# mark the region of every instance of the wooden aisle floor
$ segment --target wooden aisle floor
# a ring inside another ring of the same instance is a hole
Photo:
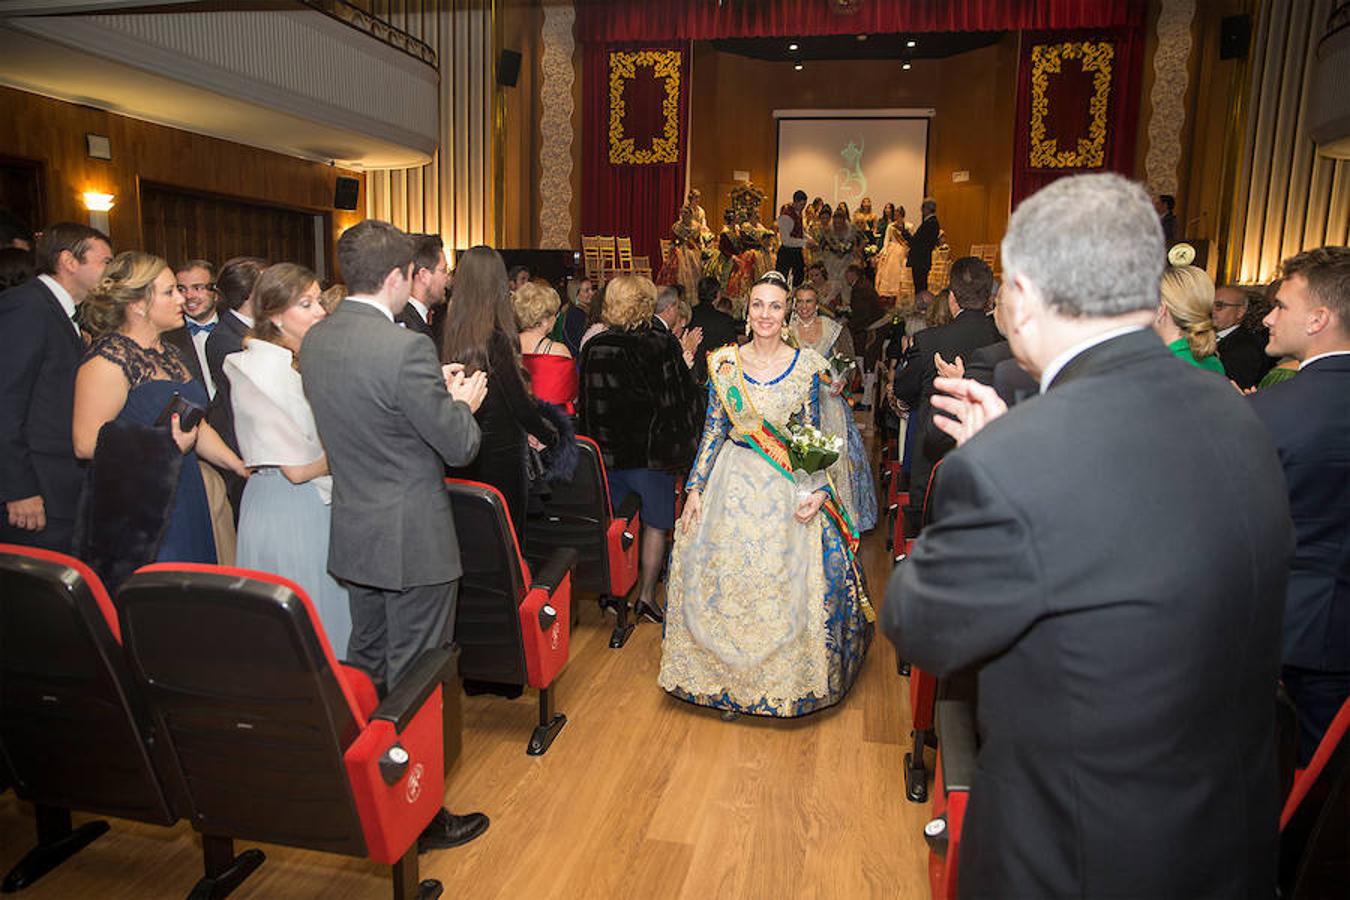
[[[588,596],[571,645],[572,658],[558,685],[558,707],[569,721],[545,757],[528,757],[523,750],[538,711],[534,691],[512,701],[489,697],[465,698],[464,752],[448,781],[447,802],[452,811],[484,810],[493,820],[488,833],[468,846],[422,856],[422,877],[442,880],[446,898],[643,898],[914,898],[927,897],[926,847],[921,834],[929,809],[904,800],[902,766],[909,715],[907,681],[897,675],[894,648],[878,633],[852,693],[838,707],[795,721],[741,719],[725,723],[717,712],[676,702],[657,687],[661,628],[644,621],[621,651],[607,648],[610,624]],[[34,900],[93,898],[104,900],[183,900],[201,872],[200,843],[186,822],[167,829],[113,819],[111,831],[20,896]],[[262,845],[268,858],[232,898],[385,898],[392,895],[387,869],[366,861],[269,845]],[[33,810],[9,792],[0,797],[0,871],[7,871],[33,843]],[[882,527],[864,537],[862,553],[874,599],[880,607],[890,566]]]

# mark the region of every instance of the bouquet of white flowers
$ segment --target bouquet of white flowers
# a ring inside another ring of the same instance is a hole
[[[829,362],[836,378],[842,378],[847,379],[852,371],[857,369],[857,359],[842,353],[836,353],[830,357]]]
[[[824,487],[827,482],[826,470],[838,460],[844,445],[842,436],[824,433],[810,424],[789,424],[787,431],[787,449],[799,495],[804,497]]]

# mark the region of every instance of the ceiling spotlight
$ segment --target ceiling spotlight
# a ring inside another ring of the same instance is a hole
[[[901,68],[906,71],[911,70],[912,66],[910,62],[904,62]]]
[[[916,48],[916,41],[912,40],[908,40],[906,43],[906,48]]]
[[[868,34],[858,34],[855,39],[860,42],[868,40]]]
[[[796,43],[791,43],[787,46],[789,51],[796,51],[799,49],[799,45]]]
[[[804,67],[801,63],[797,63],[793,67],[795,71],[802,71]]]

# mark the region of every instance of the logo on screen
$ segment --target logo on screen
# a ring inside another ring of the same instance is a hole
[[[852,140],[839,152],[844,162],[844,166],[837,170],[834,179],[834,202],[845,201],[852,208],[856,209],[860,201],[867,193],[867,180],[862,169],[861,162],[865,148],[865,139],[859,142]]]

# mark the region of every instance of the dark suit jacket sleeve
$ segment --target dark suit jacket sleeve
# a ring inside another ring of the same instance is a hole
[[[28,413],[45,346],[45,328],[41,317],[32,313],[41,311],[34,303],[15,303],[0,320],[0,334],[5,335],[0,348],[0,419],[4,424],[0,431],[0,501],[25,499],[40,494],[40,486],[30,458],[30,449],[25,436]]]
[[[451,398],[446,390],[443,375],[432,342],[414,340],[408,342],[408,349],[400,369],[398,392],[400,408],[418,433],[450,466],[462,466],[471,462],[478,452],[481,436],[478,424],[468,406]]]
[[[991,354],[985,352],[986,348],[981,348],[968,355],[968,359],[963,360],[966,378],[976,381],[987,386],[994,386],[994,369],[997,363]]]
[[[1041,567],[1027,524],[985,472],[969,462],[965,454],[956,451],[944,460],[941,486],[934,499],[936,514],[909,556],[893,573],[887,591],[882,627],[902,657],[941,677],[996,655],[1011,645],[1045,611]]]
[[[894,382],[893,395],[912,409],[917,407],[920,401],[925,380],[924,376],[925,370],[931,363],[932,352],[928,350],[923,336],[924,331],[916,335],[909,349],[902,360],[902,368],[897,372]]]

